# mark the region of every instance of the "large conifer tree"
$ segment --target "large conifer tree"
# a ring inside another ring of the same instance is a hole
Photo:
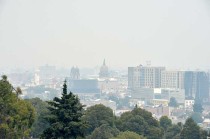
[[[202,113],[203,112],[203,108],[200,100],[195,100],[195,104],[193,106],[193,111],[196,113]]]
[[[185,123],[184,126],[183,130],[182,130],[180,135],[181,139],[201,139],[200,136],[200,129],[198,125],[194,122],[192,118],[188,118]]]
[[[51,114],[47,117],[47,119],[50,125],[50,127],[45,130],[42,136],[42,138],[51,139],[75,139],[79,137],[84,137],[84,129],[85,125],[84,122],[82,122],[81,118],[83,115],[84,110],[83,109],[84,105],[81,104],[78,97],[73,94],[72,92],[68,93],[67,92],[67,88],[66,81],[65,81],[63,86],[63,90],[62,97],[60,98],[55,97],[52,101],[48,102],[50,106],[49,109]]]

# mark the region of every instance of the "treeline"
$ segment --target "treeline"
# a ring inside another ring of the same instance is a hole
[[[45,102],[38,98],[26,100],[18,99],[19,89],[14,89],[7,79],[5,75],[0,81],[0,139],[16,139],[27,138],[58,139],[207,139],[207,132],[201,129],[191,118],[187,119],[185,124],[180,123],[176,124],[172,124],[171,120],[165,116],[161,117],[159,121],[153,117],[151,113],[139,108],[135,107],[132,111],[123,113],[120,117],[116,117],[112,110],[110,108],[100,104],[89,107],[85,110],[85,106],[81,104],[78,97],[72,93],[68,93],[66,83],[64,83],[63,88],[62,97],[60,98],[55,97],[53,101]]]

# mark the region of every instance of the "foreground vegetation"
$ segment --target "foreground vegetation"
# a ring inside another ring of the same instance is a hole
[[[4,75],[0,81],[0,138],[3,139],[17,139],[21,138],[28,137],[31,132],[30,128],[32,125],[35,119],[35,114],[34,107],[29,102],[19,99],[18,96],[21,92],[20,88],[15,89],[8,81],[6,75],[5,77]]]
[[[165,116],[161,117],[159,121],[151,116],[152,114],[140,108],[135,107],[132,111],[123,113],[120,117],[116,117],[111,109],[101,104],[92,106],[85,110],[83,105],[80,103],[79,98],[72,93],[68,93],[66,83],[64,83],[63,88],[62,97],[60,98],[55,97],[52,101],[46,102],[37,98],[26,100],[19,99],[18,96],[22,90],[13,88],[11,84],[7,80],[6,76],[4,76],[0,81],[0,138],[17,139],[30,137],[48,139],[120,139],[206,139],[207,135],[207,132],[201,129],[191,118],[187,119],[185,124],[180,123],[176,124],[172,124],[171,120]]]

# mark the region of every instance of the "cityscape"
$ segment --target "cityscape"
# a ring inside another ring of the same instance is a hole
[[[0,139],[210,139],[210,62],[210,0],[134,0],[130,1],[125,0],[24,0],[0,0]]]
[[[194,70],[195,71],[181,70],[169,70],[165,67],[160,67],[152,66],[149,61],[145,66],[140,64],[140,65],[132,67],[128,67],[127,71],[111,70],[104,58],[100,67],[97,69],[80,71],[79,67],[75,66],[69,69],[60,70],[53,66],[47,65],[41,66],[33,71],[13,72],[8,74],[8,79],[13,85],[21,87],[23,92],[21,96],[23,99],[40,98],[43,100],[51,100],[55,97],[59,97],[61,96],[63,81],[67,80],[68,90],[78,95],[82,103],[88,107],[98,104],[102,104],[112,109],[116,115],[120,115],[124,112],[132,110],[136,105],[150,112],[158,119],[163,116],[169,116],[173,123],[183,122],[193,114],[193,105],[197,102],[202,103],[204,110],[202,114],[202,120],[199,124],[205,128],[209,127],[210,121],[209,112],[210,108],[209,101],[209,89],[210,79],[208,71]],[[170,103],[175,99],[175,107]]]

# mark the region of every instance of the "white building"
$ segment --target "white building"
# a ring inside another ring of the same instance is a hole
[[[132,90],[132,89],[141,88],[160,88],[161,86],[161,72],[165,70],[165,67],[155,67],[145,66],[139,65],[141,66],[133,67],[128,67],[128,88]]]
[[[191,99],[186,99],[185,102],[185,108],[192,108],[195,102],[195,100]]]
[[[162,71],[161,76],[161,88],[171,88],[180,89],[184,89],[184,72],[180,71]]]

